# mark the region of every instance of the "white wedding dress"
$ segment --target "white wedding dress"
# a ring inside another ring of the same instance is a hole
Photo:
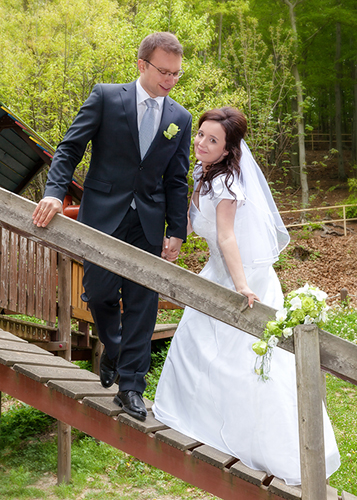
[[[297,400],[294,355],[279,348],[274,349],[271,363],[270,378],[267,382],[261,381],[254,370],[256,356],[251,347],[256,338],[244,332],[187,307],[171,344],[157,389],[153,410],[155,418],[176,430],[201,442],[240,459],[247,467],[263,471],[282,479],[289,485],[301,484],[298,429]],[[232,289],[234,286],[217,243],[216,232],[216,207],[221,199],[233,199],[220,176],[213,181],[214,196],[199,194],[199,209],[191,202],[190,217],[194,231],[207,240],[210,250],[210,259],[200,275]],[[277,309],[282,308],[283,298],[280,284],[273,268],[269,266],[245,267],[246,278],[249,286],[265,304]],[[324,408],[324,427],[327,477],[331,475],[340,465],[340,458],[331,424]],[[244,205],[244,196],[240,180],[236,179],[231,188],[235,193],[238,201],[236,226],[239,230],[239,215]],[[242,256],[242,246],[249,244],[236,234]]]

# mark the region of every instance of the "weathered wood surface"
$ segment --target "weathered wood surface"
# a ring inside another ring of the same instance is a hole
[[[192,453],[194,456],[214,466],[222,469],[234,461],[236,461],[234,457],[230,455],[215,449],[207,445],[203,445],[194,449]]]
[[[59,431],[62,436],[59,453],[59,482],[70,478],[70,471],[68,467],[70,450],[69,429],[71,425],[138,458],[164,470],[190,483],[207,490],[225,500],[278,500],[282,498],[296,500],[301,498],[301,488],[287,486],[276,478],[268,477],[266,473],[251,470],[229,455],[202,444],[167,427],[155,419],[150,408],[151,402],[146,401],[149,416],[145,422],[141,422],[124,413],[118,406],[114,405],[111,390],[103,389],[105,396],[92,396],[93,388],[92,374],[75,366],[70,362],[55,356],[49,356],[46,351],[41,355],[28,354],[23,350],[17,353],[23,362],[9,366],[2,364],[2,355],[13,351],[2,349],[2,342],[7,348],[9,340],[19,347],[24,343],[14,336],[4,333],[0,329],[0,390],[9,394],[35,407],[64,422],[59,425]],[[72,385],[63,387],[63,372],[68,373],[68,383],[72,384],[79,371],[88,377],[86,382],[80,381],[79,385],[89,388],[89,394],[80,400],[72,398],[71,391],[78,396]],[[46,372],[51,369],[45,364],[49,358],[52,362],[59,360],[64,366],[52,368],[52,376],[48,381],[46,376],[42,378],[42,369]],[[36,356],[38,366],[31,366],[23,361],[30,356]],[[337,499],[337,490],[328,487],[328,500]],[[355,496],[342,493],[343,500],[356,500]],[[45,383],[37,382],[38,378]]]
[[[296,373],[298,408],[301,475],[302,485],[302,500],[327,500],[325,455],[323,428],[323,417],[322,404],[323,398],[320,380],[321,375],[319,367],[320,361],[318,329],[317,325],[299,325],[294,329],[295,347]]]
[[[56,319],[56,269],[57,253],[39,243],[35,243],[4,228],[0,228],[0,306],[11,311],[32,316],[54,323]]]
[[[58,380],[77,381],[82,381],[87,380],[98,381],[98,375],[88,371],[82,370],[77,367],[77,369],[66,367],[43,366],[16,364],[14,367],[15,370],[29,377],[38,382],[45,383],[52,379]]]
[[[247,481],[257,485],[261,486],[268,476],[265,472],[261,471],[253,470],[244,465],[242,462],[238,461],[237,463],[233,464],[230,468],[230,472],[235,475]]]
[[[203,444],[175,430],[170,428],[168,429],[156,432],[155,438],[172,446],[182,451],[191,450],[196,447],[197,447]]]
[[[224,322],[239,328],[255,336],[260,337],[268,320],[274,317],[276,310],[257,302],[252,309],[247,307],[247,299],[239,294],[166,261],[61,215],[56,215],[47,228],[38,228],[32,224],[32,214],[35,207],[35,203],[0,188],[0,225],[45,244],[74,258],[87,260],[159,292],[163,296],[174,302],[178,302],[192,307]],[[357,345],[320,330],[321,367],[326,371],[357,384]],[[293,353],[293,342],[291,338],[280,342],[279,346]]]

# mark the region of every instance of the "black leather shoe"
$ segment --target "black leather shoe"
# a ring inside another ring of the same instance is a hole
[[[124,411],[138,420],[143,421],[146,419],[147,413],[143,399],[142,394],[139,392],[131,390],[126,391],[119,391],[118,393],[114,398],[114,402],[118,405],[123,408]]]
[[[100,380],[103,387],[108,388],[112,386],[117,380],[119,376],[117,371],[119,356],[119,354],[112,360],[109,359],[106,353],[105,348],[101,356],[100,363]]]

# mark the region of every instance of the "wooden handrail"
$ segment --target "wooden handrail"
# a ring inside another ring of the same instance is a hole
[[[58,214],[46,228],[37,228],[32,222],[32,214],[35,207],[34,203],[10,192],[0,188],[0,225],[44,244],[74,258],[85,259],[113,272],[121,275],[158,292],[172,302],[186,305],[249,333],[257,337],[261,336],[267,322],[275,317],[275,310],[261,303],[256,303],[251,310],[247,305],[247,299],[238,293],[173,264],[71,219]],[[357,345],[319,329],[319,338],[322,369],[357,385]],[[279,341],[279,347],[294,353],[293,338]]]

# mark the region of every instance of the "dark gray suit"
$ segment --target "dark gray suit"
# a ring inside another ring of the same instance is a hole
[[[186,237],[187,190],[187,178],[191,130],[191,114],[169,97],[165,97],[160,127],[144,158],[140,158],[137,122],[136,93],[136,82],[128,84],[97,84],[84,104],[56,151],[49,173],[44,196],[53,196],[63,200],[75,168],[82,158],[88,142],[92,141],[92,152],[90,166],[85,182],[78,220],[88,225],[152,253],[160,255],[166,219],[167,225],[166,234],[183,239]],[[85,262],[84,286],[101,340],[105,344],[109,356],[114,357],[119,350],[120,332],[120,322],[122,326],[122,352],[119,369],[121,391],[131,389],[143,392],[145,385],[143,378],[150,365],[150,341],[156,318],[157,294],[147,289],[90,264]],[[174,122],[181,129],[174,138],[168,140],[162,133]],[[121,320],[118,302],[120,297],[119,287],[122,293],[124,312]],[[129,208],[134,197],[137,210]]]

